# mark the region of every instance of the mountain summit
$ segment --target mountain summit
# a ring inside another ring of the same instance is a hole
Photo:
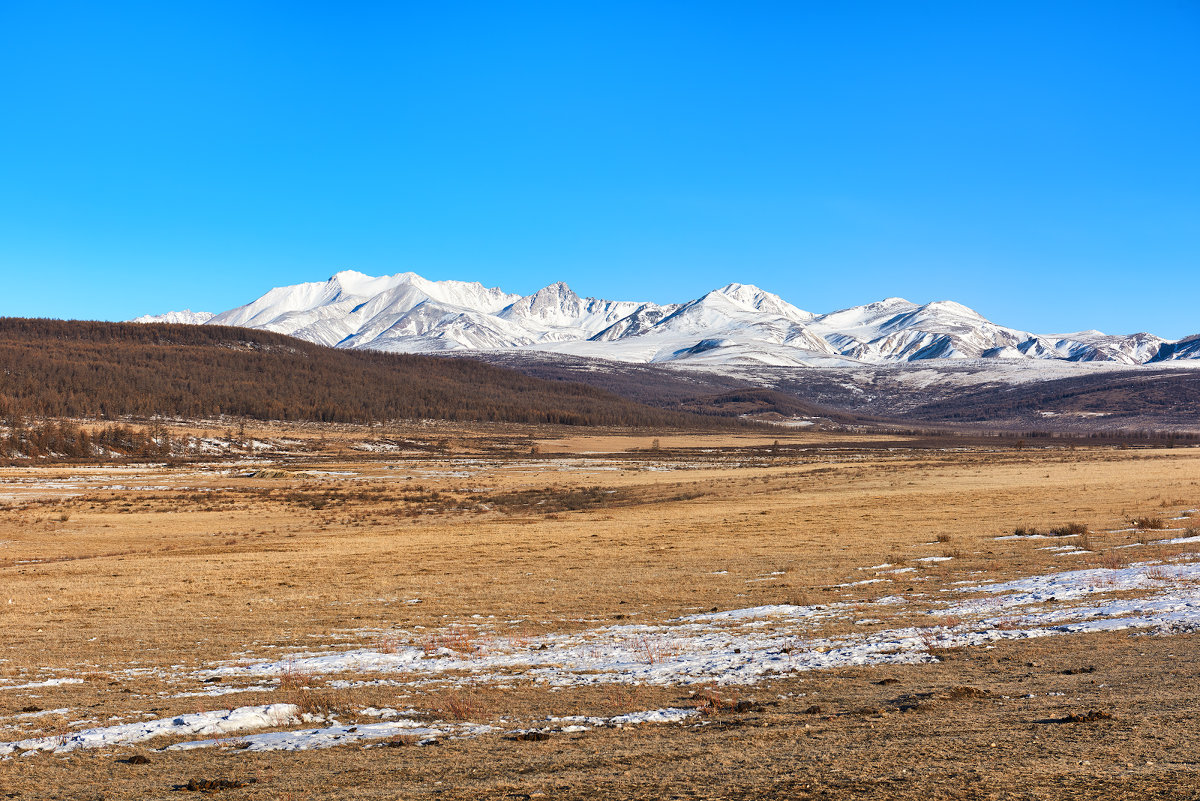
[[[1173,342],[1145,333],[1114,337],[1096,331],[1040,335],[996,325],[966,306],[947,300],[919,305],[898,297],[819,315],[801,309],[754,285],[732,283],[689,301],[671,305],[581,297],[562,281],[553,283],[525,297],[473,282],[428,280],[410,271],[380,278],[345,270],[325,281],[275,288],[248,304],[213,316],[178,312],[137,318],[135,322],[184,322],[264,329],[335,347],[400,352],[529,349],[622,361],[718,365],[742,364],[843,366],[952,359],[1098,361],[1133,364],[1200,358],[1194,337]]]

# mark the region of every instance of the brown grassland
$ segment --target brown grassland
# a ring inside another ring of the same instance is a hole
[[[261,443],[204,458],[157,464],[27,464],[0,469],[0,744],[182,714],[284,702],[352,727],[380,722],[370,709],[393,708],[433,728],[452,721],[492,725],[493,732],[417,744],[416,738],[362,739],[320,750],[255,751],[236,733],[216,748],[161,750],[194,734],[70,752],[18,751],[0,758],[0,799],[116,799],[189,797],[188,784],[234,799],[676,798],[1189,798],[1200,794],[1200,637],[1186,630],[1163,636],[1139,629],[1017,639],[931,651],[937,660],[919,664],[848,664],[762,676],[755,683],[547,683],[514,669],[506,681],[429,681],[397,671],[296,672],[267,678],[203,673],[216,665],[314,652],[448,648],[468,660],[499,643],[530,643],[633,624],[657,624],[695,613],[782,604],[862,609],[853,615],[820,620],[804,636],[843,637],[900,626],[953,628],[958,621],[924,615],[915,599],[938,600],[964,586],[1087,567],[1118,568],[1138,560],[1171,561],[1200,544],[1155,544],[1181,535],[1135,519],[1187,530],[1180,512],[1200,507],[1200,448],[1132,448],[910,441],[900,436],[831,433],[589,434],[550,428],[448,424],[384,427],[254,425],[237,439]],[[513,732],[547,727],[548,716],[611,716],[670,707],[699,711],[681,722],[590,726],[517,740]],[[998,539],[1021,527],[1045,530],[1075,521],[1089,533],[1057,539]],[[681,645],[646,635],[643,668],[670,659]],[[196,436],[214,432],[197,424],[175,431]],[[877,605],[891,595],[910,598],[908,605]]]

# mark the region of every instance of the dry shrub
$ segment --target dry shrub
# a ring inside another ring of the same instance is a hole
[[[443,717],[455,720],[465,720],[478,717],[486,714],[488,710],[488,705],[478,693],[469,693],[459,690],[447,690],[432,699],[431,709]]]
[[[395,654],[401,652],[406,647],[408,643],[401,635],[393,633],[385,633],[378,636],[375,642],[376,648],[380,653],[387,654]]]
[[[1041,532],[1038,528],[1030,526],[1018,526],[1013,530],[1014,535],[1022,537],[1029,536],[1040,536]]]
[[[1147,516],[1143,517],[1134,518],[1132,522],[1135,528],[1142,530],[1161,530],[1167,528],[1167,522],[1161,517],[1151,517]]]
[[[630,644],[631,648],[649,665],[658,664],[680,653],[680,648],[675,641],[668,639],[646,635],[642,635],[634,638]]]
[[[940,543],[947,543],[953,540],[953,535],[942,533],[944,534],[937,534],[936,541]]]
[[[1108,551],[1093,558],[1091,563],[1096,566],[1111,569],[1119,569],[1127,566],[1127,561],[1123,553],[1115,551]]]
[[[636,685],[613,682],[599,686],[598,690],[603,708],[614,715],[626,713],[638,707],[638,689]]]
[[[1067,536],[1086,536],[1089,532],[1089,528],[1087,524],[1078,522],[1070,522],[1059,526],[1051,528],[1048,533],[1052,536],[1060,537]]]
[[[821,602],[817,597],[810,592],[802,591],[793,591],[786,602],[790,605],[804,607],[817,605]]]
[[[738,707],[739,701],[736,695],[731,698],[722,698],[714,686],[706,686],[694,693],[695,707],[702,715],[715,714],[720,712],[733,710]]]
[[[288,692],[315,688],[324,685],[324,678],[310,671],[299,668],[289,663],[279,677],[279,691]]]
[[[452,651],[457,654],[467,656],[475,654],[482,650],[483,644],[475,631],[467,627],[461,626],[453,626],[448,629],[430,634],[422,641],[422,648],[426,655],[432,655],[444,648]]]
[[[325,677],[289,665],[280,675],[279,690],[286,703],[294,704],[301,714],[307,714],[319,717],[327,717],[341,713],[349,713],[361,705],[357,701],[354,691],[346,689],[335,690],[327,688]]]

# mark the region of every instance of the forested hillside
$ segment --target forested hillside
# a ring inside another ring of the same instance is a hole
[[[0,318],[0,415],[100,418],[168,416],[206,418],[224,415],[261,419],[359,423],[414,418],[578,425],[728,427],[730,422],[652,408],[583,384],[544,380],[470,360],[331,349],[274,333],[227,327]]]

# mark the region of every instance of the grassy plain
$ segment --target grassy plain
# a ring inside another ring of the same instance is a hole
[[[358,741],[323,750],[258,752],[236,747],[162,752],[179,735],[122,747],[0,756],[0,798],[177,798],[192,778],[249,783],[221,794],[233,798],[1002,798],[1189,797],[1196,792],[1200,662],[1197,635],[1114,631],[1015,640],[941,650],[930,664],[841,665],[766,675],[752,684],[705,682],[538,682],[516,670],[503,681],[472,681],[461,671],[429,681],[393,671],[347,670],[257,678],[209,675],[214,666],[365,647],[387,654],[408,647],[485,655],[494,644],[532,643],[703,613],[771,605],[862,609],[815,623],[804,635],[836,638],[901,626],[956,626],[921,607],[963,586],[1089,567],[1114,570],[1137,561],[1171,562],[1200,544],[1154,544],[1184,534],[1132,528],[1132,518],[1173,518],[1200,505],[1200,449],[1016,448],[1011,441],[912,442],[899,436],[805,433],[648,436],[445,425],[408,429],[254,427],[259,447],[179,464],[15,466],[0,471],[0,743],[218,709],[288,701],[351,725],[375,720],[365,710],[391,707],[431,724],[454,720],[496,726],[490,734],[423,745]],[[510,737],[555,715],[609,716],[666,707],[701,710],[686,722],[566,731],[535,741]],[[1000,539],[1020,527],[1046,529],[1071,522],[1088,524],[1086,538]],[[678,646],[661,637],[644,642],[645,665],[668,662]],[[1075,723],[1068,716],[1095,711],[1102,719]],[[899,596],[913,603],[885,608],[876,602]]]

